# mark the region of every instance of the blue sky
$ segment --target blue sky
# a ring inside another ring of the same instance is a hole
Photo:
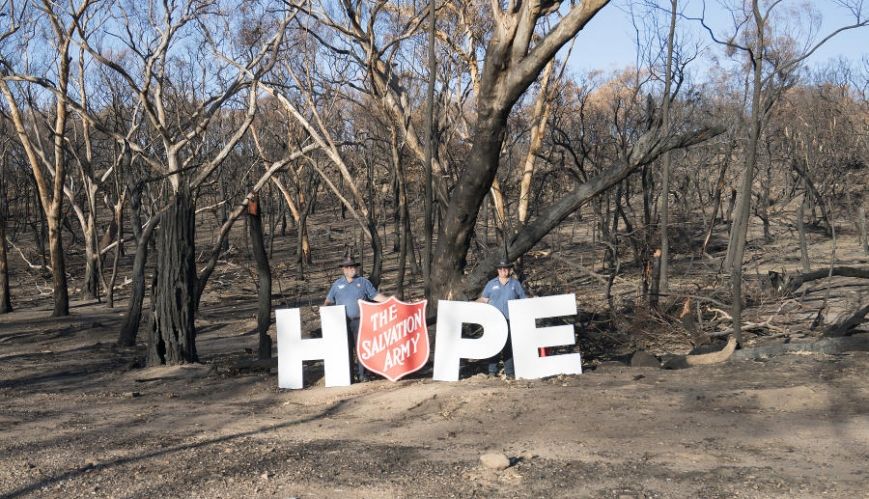
[[[579,35],[569,64],[573,71],[583,72],[592,69],[615,70],[634,65],[636,60],[635,33],[627,7],[628,0],[612,0],[585,28]],[[824,45],[807,60],[808,66],[822,66],[833,58],[844,57],[854,63],[869,57],[869,26],[841,33]],[[831,0],[811,2],[816,10],[822,15],[823,23],[819,34],[825,34],[842,25],[853,23],[853,17],[840,7],[835,7]],[[707,64],[712,53],[720,53],[719,49],[709,38],[696,21],[689,21],[682,19],[680,28],[708,47],[704,60],[695,62],[695,69]],[[718,8],[716,0],[706,0],[709,23],[721,28],[718,32],[723,35],[731,22],[729,15]],[[698,0],[680,0],[689,15],[694,16],[699,15],[702,1]],[[777,9],[797,7],[801,4],[792,0],[787,0]],[[864,15],[869,17],[869,6],[866,6]],[[670,4],[665,0],[658,0],[659,4]]]

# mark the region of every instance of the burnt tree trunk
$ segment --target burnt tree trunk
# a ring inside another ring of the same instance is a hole
[[[732,226],[734,210],[737,196],[737,193],[736,189],[731,188],[731,192],[728,204],[728,208],[725,212],[725,220],[728,224]]]
[[[120,198],[114,209],[113,224],[115,228],[116,245],[114,253],[114,257],[111,276],[107,288],[107,304],[108,308],[114,308],[114,288],[117,277],[120,259],[123,254],[123,215],[124,195],[119,193]],[[111,229],[108,233],[111,234]]]
[[[866,213],[865,209],[861,204],[858,208],[858,222],[861,241],[862,247],[865,254],[869,256],[869,236],[867,236],[867,228]]]
[[[857,231],[862,249],[865,254],[869,255],[869,237],[867,237],[866,220],[866,215],[864,206],[863,195],[858,195],[855,203],[854,197],[849,191],[847,194],[847,198],[849,209],[854,217],[854,224]]]
[[[126,315],[119,334],[118,344],[124,346],[134,346],[141,321],[142,311],[145,289],[145,267],[148,255],[148,248],[156,226],[159,222],[159,215],[155,215],[143,229],[140,225],[141,219],[139,211],[140,207],[138,190],[134,190],[131,197],[132,222],[133,230],[136,236],[137,244],[132,270],[132,288]]]
[[[817,206],[821,212],[821,217],[824,222],[824,232],[827,237],[832,237],[832,218],[828,212],[824,198],[813,182],[807,170],[808,165],[801,165],[799,161],[795,160],[790,163],[794,170],[804,181],[808,191],[812,196],[812,200],[816,201]],[[814,216],[814,204],[812,210]]]
[[[443,234],[438,240],[432,263],[431,279],[432,283],[432,297],[444,299],[462,299],[460,282],[465,266],[474,224],[481,205],[494,180],[497,168],[490,165],[498,165],[509,109],[493,109],[494,106],[481,104],[478,110],[478,117],[473,146],[468,158],[469,166],[466,175],[454,190],[444,221]]]
[[[158,220],[152,220],[141,233],[134,257],[132,272],[132,287],[126,315],[120,331],[118,343],[123,346],[134,346],[141,320],[145,288],[145,267],[148,255],[148,247]]]
[[[406,187],[400,152],[397,140],[397,133],[393,128],[391,146],[392,160],[395,177],[395,191],[396,211],[395,215],[396,227],[396,238],[399,254],[397,284],[397,296],[400,300],[404,300],[405,290],[406,267],[408,248],[408,238],[410,234]]]
[[[272,357],[272,342],[268,332],[271,320],[271,300],[272,280],[268,256],[265,250],[261,214],[257,197],[248,204],[249,232],[253,256],[256,263],[258,283],[257,329],[259,342],[258,349],[258,359],[268,359]]]
[[[139,241],[142,236],[143,229],[141,217],[141,206],[142,184],[128,187],[128,191],[130,198],[131,229],[135,240]]]
[[[806,273],[802,273],[791,278],[782,290],[784,293],[791,293],[795,292],[803,285],[808,282],[835,276],[869,279],[869,269],[842,266],[822,269]]]
[[[231,194],[226,179],[227,177],[224,173],[224,168],[222,164],[219,168],[218,177],[218,187],[219,185],[221,199],[226,200],[231,199]],[[223,202],[218,208],[220,226],[223,226],[227,221],[229,217],[229,211],[228,202]],[[221,240],[219,250],[222,254],[229,250],[229,239],[227,238]]]
[[[827,328],[824,335],[830,337],[838,337],[849,336],[855,328],[865,321],[866,316],[869,315],[869,305],[865,305],[853,313],[853,314],[842,319],[835,324]]]
[[[310,171],[305,185],[306,189],[303,191],[299,189],[301,209],[299,215],[297,235],[297,249],[299,269],[300,276],[304,276],[304,266],[313,264],[307,220],[309,215],[313,214],[314,204],[314,200],[316,199],[320,181],[315,171]]]
[[[806,273],[811,271],[810,262],[807,249],[807,239],[804,221],[804,216],[806,201],[806,195],[804,194],[798,208],[796,219],[799,237],[800,257],[802,272]]]
[[[771,232],[769,208],[771,205],[770,191],[772,179],[771,165],[767,164],[766,167],[766,178],[762,185],[758,209],[758,214],[762,222],[764,242],[768,244],[772,243],[774,239]],[[768,144],[766,148],[770,148]]]
[[[11,295],[10,291],[7,255],[6,228],[6,221],[8,218],[8,203],[6,193],[6,169],[0,167],[0,314],[12,312]],[[3,166],[5,167],[5,162],[6,156],[4,151],[0,157],[4,162]]]
[[[97,243],[95,212],[89,211],[87,215],[85,226],[83,227],[84,235],[84,242],[86,257],[86,261],[84,281],[81,291],[82,298],[87,300],[94,299],[99,301],[100,297],[99,286],[99,277],[100,271],[99,267],[100,249]],[[92,205],[88,208],[93,209],[96,205]]]
[[[0,230],[0,314],[10,313],[12,310],[7,259],[6,234],[5,230],[6,222],[6,212],[3,205],[5,200],[0,200]]]
[[[371,239],[370,243],[372,250],[372,257],[373,259],[371,272],[368,278],[375,287],[379,287],[382,275],[383,254],[381,241],[377,229],[377,222],[372,216],[367,223],[368,229],[371,235]]]
[[[400,251],[401,226],[400,221],[400,212],[401,208],[400,203],[400,186],[397,172],[394,165],[393,174],[390,184],[393,196],[392,197],[393,201],[392,205],[393,223],[394,227],[393,228],[394,235],[392,248],[392,252],[396,253]]]
[[[298,206],[298,210],[296,215],[297,227],[297,239],[296,244],[298,279],[305,280],[305,267],[313,263],[309,236],[308,231],[308,216],[313,213],[314,204],[313,202],[316,198],[319,187],[319,178],[314,171],[309,171],[304,188],[297,182]],[[282,191],[286,199],[290,199],[288,192]]]
[[[644,297],[651,308],[656,308],[658,303],[657,291],[658,285],[656,279],[659,274],[655,272],[652,255],[655,241],[653,222],[655,218],[653,211],[655,185],[651,173],[650,166],[644,166],[641,171],[641,177],[643,193],[643,239],[640,243],[640,264],[644,270],[643,274],[642,287]],[[626,197],[630,196],[629,192]]]
[[[313,205],[309,204],[305,204],[299,216],[297,235],[297,270],[299,279],[305,280],[305,269],[306,265],[311,263],[310,253],[310,249],[306,244],[308,240],[307,225],[307,218]]]
[[[69,315],[69,298],[65,268],[65,261],[62,240],[62,224],[61,203],[53,203],[48,217],[48,235],[51,266],[53,277],[53,294],[54,304],[52,316],[57,317]]]
[[[405,294],[405,285],[408,249],[408,238],[410,234],[408,223],[406,200],[404,195],[400,195],[402,199],[399,216],[400,220],[399,241],[399,255],[397,285],[397,296],[400,300],[404,300]]]
[[[38,194],[34,194],[34,209],[33,211],[36,215],[37,219],[31,226],[38,251],[40,255],[43,268],[47,269],[49,262],[46,252],[47,252],[47,226],[45,212],[40,198]]]
[[[161,221],[161,229],[157,236],[157,260],[151,298],[152,315],[150,322],[150,334],[148,342],[148,364],[153,365],[190,363],[198,361],[195,344],[195,331],[194,322],[196,286],[195,247],[194,239],[195,227],[195,212],[188,192],[182,185]]]
[[[721,196],[724,185],[724,178],[729,162],[729,152],[727,156],[728,159],[722,164],[716,184],[713,197],[713,201],[711,203],[713,209],[709,224],[706,231],[700,253],[701,255],[705,254],[713,233],[716,224],[716,220],[719,215],[721,204]]]

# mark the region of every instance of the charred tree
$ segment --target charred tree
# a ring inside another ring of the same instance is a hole
[[[196,286],[195,247],[195,213],[189,191],[181,184],[179,189],[162,219],[157,237],[157,256],[154,281],[151,296],[152,317],[148,345],[148,364],[153,365],[190,363],[198,361],[195,344],[195,332],[194,321]]]
[[[7,215],[4,191],[1,199],[0,197],[0,314],[8,313],[12,311],[7,259],[6,232],[5,230]]]
[[[6,227],[6,221],[8,218],[8,204],[6,192],[6,151],[4,150],[0,155],[0,183],[0,314],[8,313],[12,311],[7,254]]]
[[[141,223],[141,193],[143,185],[139,184],[129,188],[131,209],[132,229],[137,242],[132,269],[132,288],[124,320],[119,335],[118,344],[124,346],[132,346],[136,345],[136,340],[141,321],[143,303],[145,292],[145,267],[148,256],[148,248],[151,243],[155,228],[161,219],[159,214],[151,218],[143,229]]]
[[[271,320],[271,301],[272,279],[268,256],[265,248],[262,225],[261,211],[259,205],[259,199],[255,198],[248,205],[248,224],[252,253],[256,263],[258,282],[257,281],[258,293],[257,324],[258,341],[258,359],[268,359],[272,357],[272,342],[268,332]]]

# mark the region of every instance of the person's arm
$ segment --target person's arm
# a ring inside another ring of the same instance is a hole
[[[518,299],[523,299],[527,298],[525,290],[523,285],[517,279],[517,286],[518,290],[517,291]]]
[[[491,281],[485,285],[484,289],[481,294],[481,295],[476,301],[480,303],[489,303],[491,294],[491,288],[490,290]]]
[[[335,298],[336,300],[335,293],[335,284],[333,284],[330,288],[330,289],[324,301],[324,305],[327,306],[335,304]]]
[[[372,301],[377,302],[383,302],[388,301],[389,297],[379,292],[369,280],[365,278],[364,282],[365,294],[366,298]]]

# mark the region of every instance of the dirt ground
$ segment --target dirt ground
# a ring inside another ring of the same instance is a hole
[[[5,497],[831,497],[866,497],[869,489],[869,353],[789,355],[674,371],[603,364],[580,375],[533,381],[508,381],[476,374],[455,383],[433,382],[428,371],[396,383],[381,380],[338,389],[315,386],[299,391],[278,390],[275,373],[235,369],[235,361],[257,345],[240,321],[217,327],[201,326],[198,344],[205,365],[140,369],[141,350],[119,350],[113,345],[121,312],[108,312],[103,305],[77,304],[71,318],[47,319],[45,310],[18,311],[1,319],[0,338],[0,496]],[[487,452],[505,453],[513,464],[503,472],[483,468],[478,457]]]
[[[74,302],[69,318],[52,319],[49,275],[25,267],[18,257],[10,257],[15,312],[0,317],[0,497],[368,497],[622,497],[869,497],[869,352],[786,354],[681,370],[633,368],[621,363],[635,350],[687,353],[693,338],[673,318],[683,302],[670,299],[662,316],[650,315],[636,304],[638,271],[625,267],[613,284],[614,310],[609,316],[600,275],[594,272],[603,248],[590,245],[591,223],[560,229],[528,256],[526,284],[534,295],[576,292],[579,309],[576,328],[584,374],[533,381],[510,381],[478,374],[481,364],[467,364],[458,383],[433,382],[429,368],[397,383],[381,380],[340,388],[323,388],[316,366],[309,366],[306,390],[279,390],[274,370],[239,366],[256,355],[255,280],[241,230],[210,280],[196,322],[200,365],[144,368],[145,318],[136,348],[120,349],[115,346],[129,287],[129,275],[120,275],[118,305],[114,310],[93,302]],[[768,270],[797,272],[799,248],[784,225],[773,244],[751,246],[748,253],[745,322],[757,324],[744,334],[746,347],[817,340],[822,329],[869,300],[867,282],[846,278],[822,279],[804,287],[798,296],[782,299],[764,293],[761,282]],[[343,252],[339,239],[308,268],[305,281],[296,279],[292,236],[275,240],[274,307],[301,307],[303,328],[317,327],[312,306],[320,303]],[[714,300],[694,305],[703,331],[725,330],[730,322],[716,301],[727,301],[727,284],[720,275],[720,250],[715,259],[682,256],[674,258],[672,288]],[[834,252],[839,265],[864,266],[869,263],[852,234],[833,242],[815,233],[809,249],[814,262],[826,262]],[[481,466],[481,454],[504,453],[512,464],[500,472]],[[70,252],[71,292],[81,285],[81,254]],[[382,292],[394,293],[396,262],[390,252]],[[330,241],[336,230],[312,236]],[[120,265],[128,274],[132,250]]]

